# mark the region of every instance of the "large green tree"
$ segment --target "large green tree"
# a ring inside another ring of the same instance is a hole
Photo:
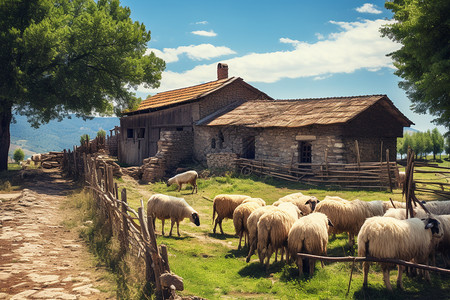
[[[37,127],[54,119],[62,120],[72,114],[86,119],[95,114],[103,115],[126,109],[137,102],[131,89],[141,84],[151,87],[158,87],[166,63],[153,54],[145,55],[150,33],[143,24],[131,21],[129,8],[120,6],[119,0],[0,0],[0,171],[7,169],[7,156],[10,144],[10,125],[14,113],[26,115],[32,126]]]
[[[385,7],[393,11],[396,22],[381,29],[382,34],[403,45],[400,49],[390,54],[397,69],[395,73],[403,79],[399,84],[406,92],[412,103],[412,109],[416,112],[422,114],[429,113],[437,118],[433,121],[450,129],[450,11],[450,0],[393,0],[385,2]]]

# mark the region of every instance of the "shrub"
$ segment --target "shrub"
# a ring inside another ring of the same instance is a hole
[[[97,137],[102,137],[103,139],[106,135],[106,131],[102,129],[100,129],[97,133]]]
[[[85,145],[88,141],[89,143],[90,138],[88,134],[85,134],[81,135],[80,139],[80,143],[81,145]]]
[[[13,158],[18,164],[19,162],[24,160],[25,155],[22,149],[19,148],[15,150],[13,154]]]

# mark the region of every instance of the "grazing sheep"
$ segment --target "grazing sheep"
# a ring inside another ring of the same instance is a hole
[[[176,221],[177,227],[177,233],[180,237],[179,226],[179,222],[185,218],[189,218],[191,222],[198,226],[200,225],[199,215],[183,198],[179,198],[171,196],[160,194],[155,194],[150,197],[147,203],[147,216],[151,216],[153,220],[153,224],[155,227],[155,223],[156,217],[162,221],[162,235],[164,235],[164,225],[165,219],[171,219],[171,227],[170,231],[169,236],[171,236],[173,227]]]
[[[392,208],[406,208],[406,202],[392,201],[382,201],[383,206],[383,210],[385,213],[386,211]]]
[[[289,202],[294,204],[302,211],[303,215],[306,215],[310,213],[314,210],[316,206],[319,201],[316,197],[304,195],[300,192],[296,193],[295,193],[287,195],[281,198],[274,203],[272,205],[277,206],[285,202]]]
[[[324,200],[319,203],[316,208],[315,212],[321,212],[328,216],[334,226],[335,227],[330,228],[330,233],[336,234],[344,232],[348,232],[349,243],[350,247],[354,245],[354,236],[357,235],[365,220],[370,217],[377,216],[382,216],[384,213],[384,209],[382,201],[362,201],[357,199],[352,201],[342,200]]]
[[[248,239],[249,247],[249,251],[246,260],[247,264],[249,262],[251,257],[254,253],[254,252],[257,247],[258,236],[257,225],[260,218],[263,214],[269,211],[274,209],[275,207],[271,205],[267,206],[263,206],[257,209],[250,214],[247,220]]]
[[[358,255],[363,257],[368,256],[379,258],[394,258],[408,261],[413,260],[417,263],[422,264],[427,264],[429,255],[434,249],[436,245],[443,236],[443,232],[441,224],[435,219],[430,217],[423,220],[416,218],[412,218],[404,220],[398,220],[393,218],[379,217],[373,217],[366,220],[362,227],[358,236]],[[389,264],[381,264],[383,274],[383,278],[387,289],[392,290],[389,278]],[[363,262],[364,282],[364,286],[367,287],[367,278],[370,262]],[[398,288],[403,289],[402,278],[403,267],[398,266],[398,271],[397,284]],[[425,272],[426,280],[430,280],[429,273]]]
[[[316,255],[327,255],[328,232],[329,228],[332,224],[325,214],[318,212],[314,212],[306,216],[296,220],[289,232],[288,239],[288,248],[291,258],[294,258],[299,269],[299,275],[303,275],[303,259],[300,257],[296,257],[298,252],[306,253]],[[309,271],[311,275],[314,273],[315,260],[309,258]]]
[[[450,200],[445,200],[447,201],[430,201],[425,203],[424,205],[430,212],[431,213],[437,215],[443,215],[450,214]]]
[[[257,225],[258,237],[257,247],[260,263],[263,264],[266,257],[266,270],[268,270],[270,258],[276,250],[285,248],[287,245],[287,240],[289,231],[294,223],[298,218],[284,209],[278,207],[271,211],[264,213],[260,218]],[[291,206],[296,207],[292,203]],[[286,260],[288,260],[287,256]]]
[[[198,192],[197,183],[198,174],[196,171],[192,170],[191,171],[187,171],[183,173],[178,174],[168,180],[167,185],[168,186],[169,186],[175,183],[178,185],[178,190],[176,191],[180,192],[181,189],[183,184],[190,184],[193,186],[192,193],[193,194],[195,190],[196,194]]]
[[[441,253],[444,261],[445,266],[447,269],[450,265],[450,215],[434,215],[434,216],[441,224],[444,232],[443,239],[439,242],[437,247],[437,251]]]
[[[247,199],[236,208],[233,214],[233,221],[236,233],[239,237],[239,241],[238,250],[242,249],[241,248],[241,241],[243,236],[245,237],[245,241],[247,240],[248,234],[247,220],[250,214],[254,211],[262,206],[260,202],[255,202],[249,201],[251,202],[244,203]]]
[[[221,194],[214,197],[213,202],[213,212],[212,221],[215,222],[213,230],[213,233],[216,233],[216,228],[219,223],[221,234],[224,234],[222,227],[222,223],[223,219],[232,219],[234,211],[238,205],[242,204],[243,200],[250,198],[250,196],[243,195]],[[217,219],[216,216],[216,212],[217,214]]]

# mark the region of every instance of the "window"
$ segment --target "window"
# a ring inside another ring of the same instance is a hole
[[[310,142],[305,141],[301,141],[300,143],[299,141],[299,163],[311,163],[312,161],[312,146]]]
[[[214,149],[216,148],[216,139],[214,138],[212,138],[211,143],[211,148]]]
[[[222,132],[223,131],[219,131],[218,136],[218,145],[220,149],[223,149],[224,145],[223,147],[224,141],[224,136]]]
[[[139,128],[137,131],[137,138],[140,139],[144,139],[145,137],[145,128]]]
[[[128,128],[127,131],[127,138],[132,138],[134,137],[133,128]]]

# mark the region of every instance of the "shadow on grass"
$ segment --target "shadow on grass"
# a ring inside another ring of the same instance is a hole
[[[248,253],[248,248],[245,246],[239,250],[235,249],[231,250],[229,250],[225,256],[225,258],[233,258],[246,257]]]
[[[209,232],[208,235],[209,237],[221,240],[226,240],[231,238],[235,238],[237,236],[233,234],[229,234],[213,233]]]
[[[246,266],[240,270],[238,272],[239,275],[243,277],[256,278],[268,278],[272,276],[272,273],[276,273],[281,272],[286,265],[285,262],[283,262],[277,261],[279,262],[274,262],[269,265],[269,268],[266,272],[266,267],[258,262],[254,262],[250,263]]]

